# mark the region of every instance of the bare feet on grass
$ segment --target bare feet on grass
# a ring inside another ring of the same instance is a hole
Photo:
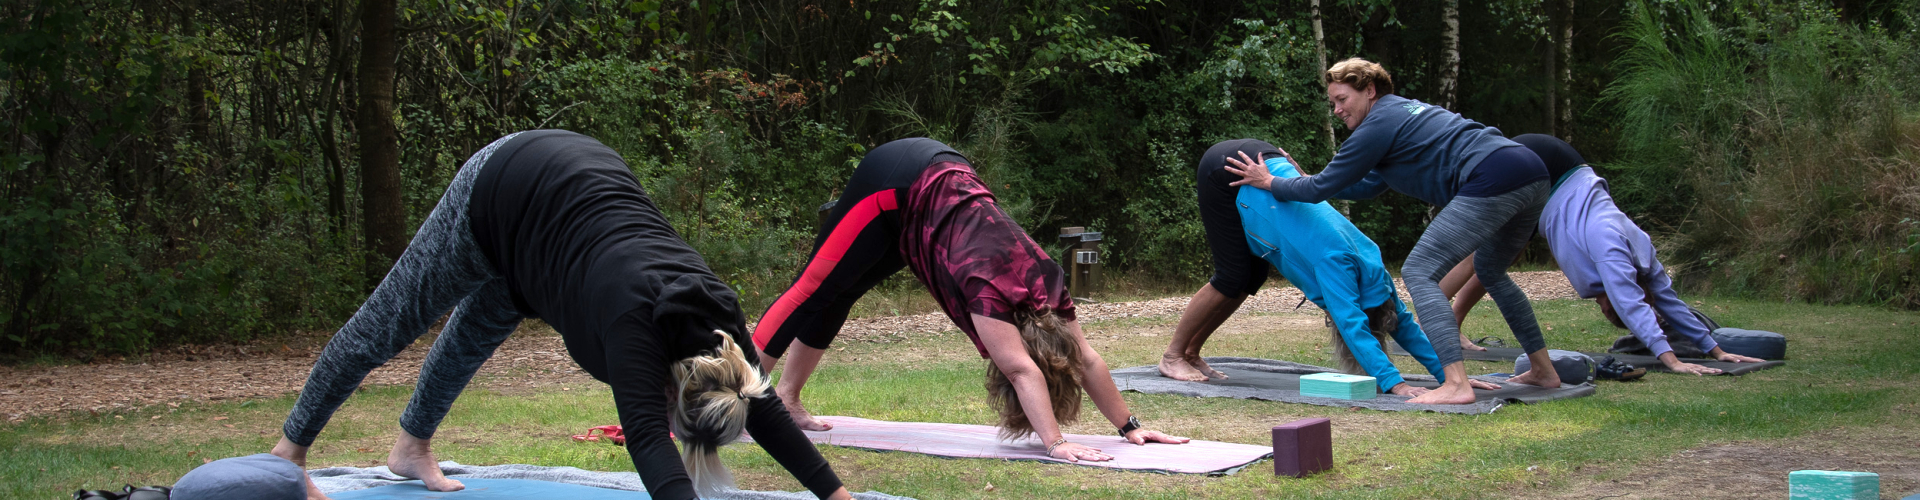
[[[813,417],[800,401],[798,394],[789,395],[785,394],[778,394],[795,425],[802,430],[811,431],[828,431],[833,428],[831,424]]]
[[[464,484],[444,475],[430,449],[430,439],[422,439],[414,437],[408,432],[402,431],[389,455],[388,464],[390,470],[397,475],[421,480],[425,487],[431,491],[450,492],[464,489]]]
[[[275,445],[269,453],[294,463],[304,469],[308,447],[295,444],[283,436],[279,443]],[[307,493],[308,500],[330,500],[303,471],[302,477]]]
[[[1209,378],[1187,362],[1184,356],[1168,353],[1162,357],[1158,365],[1158,370],[1162,376],[1178,380],[1200,382],[1209,380]]]

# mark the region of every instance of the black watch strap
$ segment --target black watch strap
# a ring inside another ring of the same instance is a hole
[[[1125,424],[1118,429],[1119,435],[1124,438],[1132,431],[1142,428],[1140,421],[1134,416],[1130,415],[1127,419]]]

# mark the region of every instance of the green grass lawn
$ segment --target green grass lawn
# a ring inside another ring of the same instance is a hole
[[[1645,460],[1709,444],[1737,441],[1776,442],[1848,426],[1912,437],[1919,412],[1920,314],[1859,307],[1830,307],[1708,298],[1699,306],[1725,325],[1780,331],[1791,337],[1788,365],[1738,378],[1652,374],[1637,383],[1602,383],[1597,396],[1537,405],[1513,405],[1483,416],[1361,411],[1282,403],[1127,394],[1128,403],[1147,425],[1194,438],[1267,445],[1271,426],[1304,417],[1330,417],[1335,424],[1335,469],[1306,479],[1276,478],[1265,461],[1227,478],[1121,472],[1079,466],[982,460],[955,460],[827,447],[821,449],[853,491],[875,490],[927,499],[991,497],[1024,498],[1457,498],[1549,496],[1571,486],[1631,476]],[[274,441],[292,397],[265,400],[185,404],[112,414],[75,414],[0,427],[0,498],[63,498],[74,489],[169,483],[204,460],[266,451]],[[951,333],[886,344],[846,343],[832,351],[803,396],[817,415],[985,424],[991,419],[981,387],[984,363],[963,336]],[[616,447],[571,442],[566,436],[616,421],[606,387],[588,384],[533,392],[474,389],[461,398],[437,436],[440,458],[472,464],[526,463],[603,470],[632,470],[626,454]],[[361,391],[341,410],[313,450],[312,466],[381,465],[411,388],[380,387]],[[1269,357],[1326,365],[1325,336],[1317,318],[1298,315],[1242,315],[1210,342],[1209,354]],[[1166,346],[1172,317],[1089,324],[1088,333],[1114,368],[1147,364]],[[1587,301],[1542,301],[1535,306],[1553,347],[1602,350],[1617,334]],[[736,444],[722,454],[747,488],[797,490],[801,487],[756,446]],[[1480,307],[1466,325],[1472,337],[1508,335],[1493,306]],[[1112,432],[1090,404],[1071,432],[1096,434]],[[1508,364],[1469,362],[1471,373],[1510,371]],[[1424,372],[1408,359],[1395,358],[1405,372]]]

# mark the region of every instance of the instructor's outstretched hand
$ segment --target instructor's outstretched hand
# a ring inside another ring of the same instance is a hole
[[[1183,444],[1189,442],[1190,438],[1171,436],[1158,431],[1143,428],[1133,430],[1126,435],[1125,439],[1129,442],[1136,445],[1143,445],[1149,442],[1171,444]]]

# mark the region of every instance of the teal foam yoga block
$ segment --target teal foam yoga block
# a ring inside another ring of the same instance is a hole
[[[1802,470],[1789,473],[1790,498],[1794,500],[1870,500],[1879,498],[1879,474],[1864,472],[1809,470]]]
[[[1377,394],[1377,379],[1373,377],[1340,373],[1316,373],[1300,377],[1300,393],[1305,396],[1324,397],[1355,400],[1373,399]]]

